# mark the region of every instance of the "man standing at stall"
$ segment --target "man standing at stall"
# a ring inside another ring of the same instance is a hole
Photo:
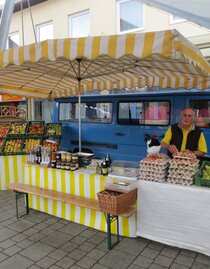
[[[186,107],[182,109],[180,117],[180,122],[177,124],[172,125],[166,132],[165,136],[161,142],[161,148],[164,149],[168,150],[168,155],[171,156],[177,152],[181,151],[186,150],[192,151],[198,157],[200,157],[206,153],[207,153],[207,147],[205,138],[203,133],[201,129],[195,126],[193,122],[195,117],[195,113],[193,109],[190,107]]]

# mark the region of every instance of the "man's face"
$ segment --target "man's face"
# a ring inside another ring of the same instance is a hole
[[[194,113],[191,109],[185,109],[185,110],[181,112],[181,126],[185,128],[189,128],[191,125],[194,119],[195,114]]]

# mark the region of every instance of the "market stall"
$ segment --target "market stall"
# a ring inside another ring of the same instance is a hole
[[[175,30],[138,34],[131,34],[116,36],[107,36],[73,39],[49,40],[35,44],[0,52],[0,62],[1,88],[0,92],[36,98],[49,99],[79,95],[79,103],[81,94],[91,91],[127,87],[134,90],[139,87],[148,87],[158,86],[164,88],[184,88],[189,89],[193,88],[204,89],[210,86],[210,67],[198,50]],[[96,197],[96,193],[102,189],[102,184],[105,178],[94,173],[86,173],[81,170],[73,172],[35,166],[26,164],[25,156],[1,156],[1,189],[5,188],[3,184],[19,180],[32,185],[55,189],[64,192],[69,192],[88,197]],[[105,230],[105,220],[103,214],[85,209],[77,208],[35,197],[30,201],[32,207],[42,211],[99,229]],[[145,182],[140,181],[138,204],[138,234],[150,238],[150,233],[143,234],[141,226],[147,218],[147,214],[155,217],[149,221],[154,222],[161,216],[160,212],[151,215],[147,212],[145,203],[148,192],[141,188]],[[127,219],[121,218],[120,230],[122,235],[136,236],[136,224],[135,215]],[[81,148],[81,123],[79,117],[79,140]],[[168,209],[173,215],[173,208],[167,202]],[[144,184],[152,187],[153,182]],[[170,185],[173,190],[178,186]],[[15,168],[13,172],[12,164]],[[191,211],[195,210],[192,206]],[[170,244],[170,240],[166,241]]]

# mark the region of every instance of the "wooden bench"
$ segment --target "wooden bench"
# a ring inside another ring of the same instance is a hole
[[[15,192],[16,196],[16,214],[17,218],[21,217],[25,215],[29,214],[29,203],[28,196],[29,194],[39,196],[45,198],[54,200],[90,209],[97,211],[101,211],[98,201],[94,199],[82,197],[75,195],[64,193],[57,191],[49,190],[42,188],[34,186],[21,183],[12,183],[6,186],[7,188]],[[108,249],[112,249],[115,245],[119,243],[119,217],[128,217],[132,215],[136,212],[136,208],[132,206],[128,208],[119,214],[115,215],[104,213],[106,219],[107,227],[107,231]],[[111,224],[115,219],[117,223],[117,241],[112,245],[111,238]],[[18,204],[18,200],[25,197],[25,204],[26,212],[19,216]]]

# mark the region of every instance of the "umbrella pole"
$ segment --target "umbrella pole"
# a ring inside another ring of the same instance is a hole
[[[78,82],[78,105],[79,105],[78,110],[79,116],[78,114],[79,134],[79,152],[81,152],[81,72],[80,68],[81,62],[81,58],[77,58],[78,66],[78,74],[77,78]]]
[[[79,107],[78,108],[78,115],[79,131],[79,152],[81,152],[81,91],[80,93],[81,82],[82,81],[78,80],[78,90],[79,88],[78,103]]]

